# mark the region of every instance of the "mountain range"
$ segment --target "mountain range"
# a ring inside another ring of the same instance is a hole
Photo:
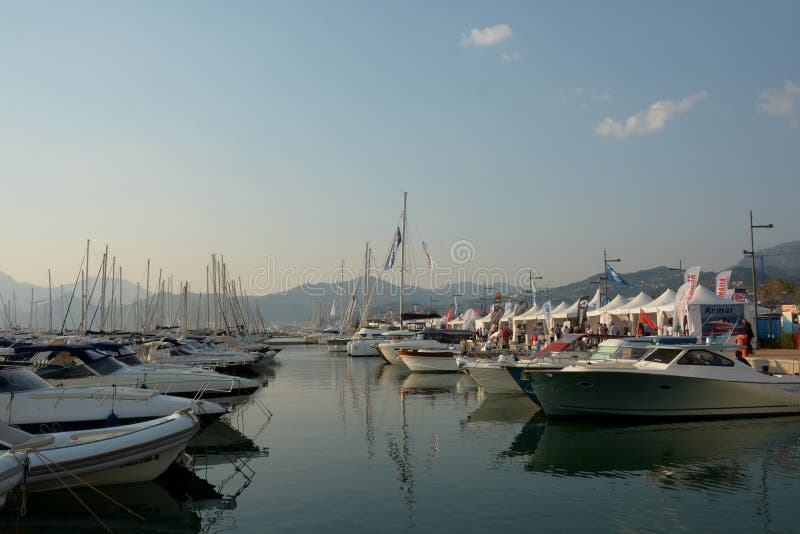
[[[316,284],[296,287],[284,292],[251,297],[251,304],[257,307],[266,323],[304,323],[328,317],[335,301],[338,315],[347,304],[348,296],[364,280],[356,279],[340,285],[334,284]],[[676,289],[682,282],[682,272],[662,266],[629,273],[620,273],[629,285],[625,286],[600,280],[601,274],[595,274],[582,280],[558,287],[538,287],[536,297],[538,303],[550,298],[555,306],[563,300],[571,304],[580,296],[592,296],[600,284],[607,284],[610,297],[618,293],[631,297],[642,291],[655,297],[668,288]],[[463,283],[435,290],[420,287],[406,288],[404,295],[404,310],[433,310],[443,313],[456,301],[460,310],[472,307],[486,310],[496,292],[511,300],[531,300],[530,291],[504,284],[495,284],[488,288],[481,284]],[[0,271],[0,329],[15,321],[18,326],[46,326],[49,312],[49,288],[17,281]],[[756,270],[759,284],[774,277],[800,283],[800,241],[793,241],[758,251],[756,255]],[[63,321],[68,329],[80,321],[80,283],[73,298],[74,284],[53,287],[53,323],[57,330]],[[399,308],[399,287],[386,280],[370,277],[370,285],[374,290],[371,305],[371,316],[386,316]],[[733,287],[751,288],[751,259],[746,257],[729,268],[733,270],[731,281]],[[123,316],[131,320],[137,285],[123,279]],[[164,306],[164,321],[174,325],[180,300],[179,295],[170,295]],[[198,308],[198,294],[190,294],[190,325],[196,320],[197,312],[201,312],[201,324],[205,322],[205,295]],[[700,284],[713,288],[716,272],[701,272]],[[94,287],[93,303],[99,302],[101,286],[90,278],[88,287]],[[91,313],[99,325],[97,306],[93,305]],[[34,302],[34,315],[31,321],[31,294]],[[144,298],[144,289],[139,292]]]

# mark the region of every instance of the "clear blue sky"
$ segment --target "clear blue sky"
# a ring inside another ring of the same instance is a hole
[[[48,266],[59,283],[73,279],[87,236],[99,251],[108,242],[133,282],[142,275],[147,257],[169,273],[201,283],[210,252],[224,253],[237,273],[245,276],[272,255],[281,267],[334,269],[341,257],[357,269],[364,241],[373,241],[380,263],[398,218],[402,191],[409,191],[409,244],[421,264],[420,240],[427,240],[438,264],[448,265],[451,243],[466,238],[477,253],[469,267],[536,268],[552,286],[600,271],[603,249],[623,258],[620,273],[679,261],[718,269],[739,260],[748,238],[747,210],[777,228],[759,232],[757,244],[767,246],[798,238],[800,191],[800,36],[800,2],[379,2],[0,2],[0,166],[3,200],[3,252],[0,269],[23,281],[46,283]]]

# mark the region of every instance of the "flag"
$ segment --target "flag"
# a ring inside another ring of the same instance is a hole
[[[578,301],[577,315],[576,324],[582,328],[585,324],[587,319],[587,313],[589,305],[589,296],[582,296]]]
[[[427,267],[431,271],[433,267],[433,262],[432,257],[429,250],[427,242],[423,241],[422,242],[422,246],[424,254]]]
[[[385,262],[383,270],[389,270],[393,268],[395,262],[397,250],[402,240],[401,232],[399,227],[397,227],[396,232],[393,239],[388,252]]]
[[[718,273],[716,277],[716,294],[720,297],[724,298],[728,298],[727,293],[731,275],[732,275],[732,270],[729,270]]]
[[[677,331],[680,329],[684,312],[687,294],[690,286],[688,282],[680,286],[676,292],[673,314],[673,325]]]
[[[639,316],[639,324],[643,323],[645,324],[652,329],[657,331],[657,327],[649,317],[644,311],[643,309],[640,309]]]
[[[606,264],[606,275],[608,279],[614,282],[625,286],[629,286],[628,282],[623,279],[610,265]]]
[[[552,304],[550,300],[549,300],[544,303],[543,307],[545,315],[545,322],[548,334],[550,330],[551,324],[551,318]]]
[[[686,296],[686,302],[688,303],[692,298],[699,281],[700,272],[701,266],[695,266],[687,269],[684,276],[684,283],[690,284]]]

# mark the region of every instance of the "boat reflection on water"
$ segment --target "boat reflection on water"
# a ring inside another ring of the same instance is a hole
[[[788,450],[796,450],[800,436],[800,417],[675,422],[655,424],[632,424],[550,420],[540,414],[532,418],[501,457],[522,457],[524,470],[566,476],[595,477],[624,477],[645,476],[663,488],[712,489],[719,491],[739,490],[747,485],[751,474],[750,464],[760,463],[765,450],[777,451],[776,458],[785,457]],[[795,459],[796,467],[800,467],[800,459]]]
[[[229,509],[232,501],[218,492],[213,486],[184,467],[174,465],[154,482],[109,486],[102,488],[103,493],[141,517],[137,517],[123,510],[108,498],[87,487],[72,488],[76,495],[114,532],[193,533],[202,531],[204,521],[200,509],[207,512]],[[0,514],[0,529],[4,531],[37,532],[104,532],[102,525],[66,490],[31,494],[27,498],[25,517],[19,517],[17,511],[10,509]]]
[[[233,423],[225,418],[218,420],[202,431],[194,441],[185,450],[194,457],[196,466],[209,465],[215,465],[221,463],[228,463],[233,459],[244,458],[265,457],[269,455],[268,448],[258,446],[255,441],[267,425],[260,428],[251,439],[235,427]]]
[[[471,393],[477,393],[479,387],[472,377],[464,373],[411,373],[405,377],[401,383],[399,388],[401,395],[412,395],[435,396],[442,394]]]
[[[385,363],[377,368],[376,379],[377,383],[384,387],[395,387],[400,385],[405,378],[409,376],[411,372],[407,367],[399,365],[394,365],[387,363]]]
[[[505,423],[524,423],[528,421],[537,413],[541,411],[540,406],[531,401],[527,396],[508,394],[489,394],[479,391],[478,396],[481,403],[467,416],[466,424],[471,425]]]

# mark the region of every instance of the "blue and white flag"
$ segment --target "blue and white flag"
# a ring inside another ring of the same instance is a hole
[[[402,239],[400,229],[401,228],[397,227],[396,232],[389,249],[384,265],[383,270],[389,270],[393,268],[395,262],[397,250],[398,249]]]
[[[545,322],[548,334],[551,327],[551,320],[552,304],[550,300],[549,300],[544,303],[543,308],[545,316]]]
[[[611,266],[607,264],[606,267],[606,275],[608,279],[614,282],[625,286],[629,286],[628,282],[623,279]]]
[[[422,241],[422,246],[425,258],[427,269],[432,271],[433,265],[432,255],[430,253],[427,242],[426,241]]]

